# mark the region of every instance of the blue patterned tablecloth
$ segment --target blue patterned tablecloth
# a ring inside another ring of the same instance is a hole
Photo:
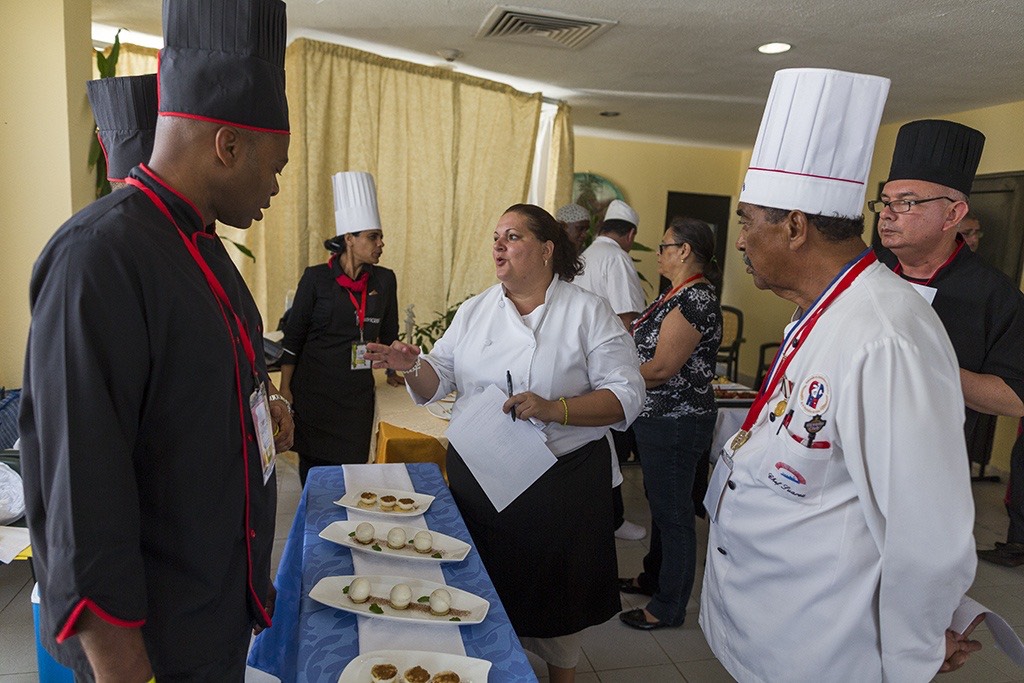
[[[275,583],[278,592],[272,626],[257,637],[249,657],[249,665],[279,677],[286,682],[335,682],[351,659],[359,654],[358,623],[354,614],[322,605],[308,598],[309,591],[322,577],[354,574],[351,550],[319,538],[320,531],[334,521],[347,519],[346,509],[333,503],[345,493],[345,479],[342,466],[311,468],[284,550]],[[447,584],[475,594],[489,601],[490,607],[486,618],[481,624],[459,627],[467,655],[492,661],[489,683],[537,680],[521,647],[477,551],[474,546],[465,560],[440,564]],[[407,464],[407,469],[416,491],[436,496],[424,517],[429,528],[472,544],[472,540],[436,463]],[[401,643],[395,643],[395,649],[401,649]]]

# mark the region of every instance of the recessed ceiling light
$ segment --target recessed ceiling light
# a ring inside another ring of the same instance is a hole
[[[784,42],[772,42],[761,45],[757,48],[758,52],[765,54],[779,54],[784,53],[792,49],[792,45]]]
[[[621,112],[615,111],[602,111],[599,115],[603,117],[608,117],[610,118],[619,116]]]

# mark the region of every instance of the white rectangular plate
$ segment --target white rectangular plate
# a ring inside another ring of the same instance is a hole
[[[366,575],[371,585],[370,596],[385,599],[380,606],[383,613],[379,614],[370,610],[371,602],[355,603],[347,596],[346,589],[357,576],[335,576],[322,578],[309,593],[310,598],[326,605],[365,616],[382,619],[439,625],[472,625],[483,621],[489,609],[489,601],[471,593],[449,586],[419,579],[405,577]],[[418,601],[424,596],[428,597],[436,588],[444,588],[452,594],[452,610],[464,610],[467,614],[436,616],[427,611],[411,608],[414,604],[426,605]],[[398,610],[386,603],[392,588],[400,582],[409,585],[412,591],[412,602],[409,608]]]
[[[393,517],[409,517],[421,515],[427,510],[435,497],[426,494],[382,488],[362,488],[351,490],[338,500],[333,502],[337,505],[362,512],[364,512]],[[390,511],[381,510],[379,506],[379,498],[388,495],[394,495],[397,499],[410,498],[416,502],[413,510],[407,511],[398,510],[397,507]],[[371,491],[378,495],[378,502],[372,508],[359,505],[360,495],[365,491]]]
[[[370,671],[374,665],[388,663],[394,665],[398,671],[397,680],[401,680],[402,673],[411,667],[419,666],[429,672],[431,676],[442,671],[450,670],[458,674],[462,683],[486,683],[491,665],[490,661],[453,654],[404,650],[378,650],[359,655],[350,662],[341,675],[337,683],[366,683],[372,680]]]
[[[432,562],[453,562],[465,559],[470,549],[470,545],[458,539],[427,529],[397,525],[379,521],[374,524],[376,542],[365,546],[354,538],[355,529],[361,523],[356,521],[335,521],[320,532],[319,536],[324,539],[360,551],[376,555]],[[413,538],[419,531],[429,531],[433,538],[433,549],[428,553],[419,553],[412,545]],[[398,526],[405,531],[408,542],[404,548],[397,550],[387,545],[386,540],[388,533]]]

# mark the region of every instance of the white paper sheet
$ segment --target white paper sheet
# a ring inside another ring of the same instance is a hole
[[[556,458],[547,447],[545,435],[540,428],[527,420],[512,420],[509,414],[504,413],[501,409],[508,396],[496,386],[491,385],[481,393],[461,398],[464,403],[458,417],[452,420],[446,435],[498,512],[502,511],[556,462]]]
[[[459,626],[433,626],[426,628],[412,621],[408,623],[357,616],[360,653],[389,648],[400,642],[405,649],[450,653],[464,656],[466,653]],[[426,580],[442,584],[446,583],[439,564],[405,561],[389,556],[376,557],[367,553],[352,552],[355,575],[401,576]],[[384,488],[414,491],[406,466],[401,463],[363,465],[344,465],[346,491]],[[379,535],[385,535],[394,526],[428,527],[423,516],[389,519],[382,515],[345,510],[350,521],[365,521],[373,524]]]
[[[11,562],[19,553],[27,548],[30,544],[29,532],[27,528],[18,527],[0,526],[0,562],[7,564]]]
[[[937,288],[910,282],[911,286],[931,305],[937,293]]]
[[[980,613],[985,613],[985,623],[993,636],[997,647],[1002,651],[1019,667],[1024,667],[1024,645],[1011,626],[998,614],[965,595],[953,616],[950,629],[958,633],[962,633]]]

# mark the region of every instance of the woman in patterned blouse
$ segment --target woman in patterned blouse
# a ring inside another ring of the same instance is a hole
[[[696,541],[692,495],[697,460],[711,445],[717,412],[712,386],[722,333],[721,310],[713,283],[721,274],[714,257],[714,236],[710,225],[691,218],[675,218],[665,232],[659,248],[659,272],[671,280],[672,288],[656,300],[632,325],[647,391],[644,408],[634,427],[652,519],[651,547],[643,562],[643,572],[635,579],[620,579],[620,591],[652,596],[646,607],[620,613],[620,619],[629,626],[645,630],[682,625],[693,584],[696,564]]]

